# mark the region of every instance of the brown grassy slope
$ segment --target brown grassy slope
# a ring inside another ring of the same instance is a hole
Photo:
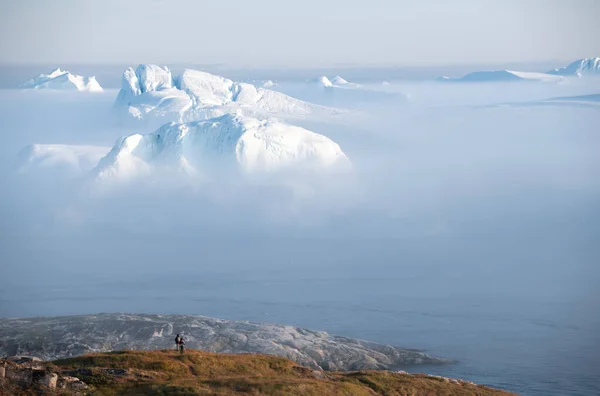
[[[108,395],[232,395],[236,394],[317,395],[321,396],[338,395],[508,395],[509,393],[463,382],[458,384],[420,374],[414,375],[402,374],[385,371],[365,371],[345,373],[313,371],[284,358],[254,354],[219,354],[188,350],[183,356],[173,351],[125,351],[95,354],[54,361],[56,372],[68,372],[94,386],[91,394]]]

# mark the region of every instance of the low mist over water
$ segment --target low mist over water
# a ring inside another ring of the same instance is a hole
[[[321,135],[338,145],[353,166],[340,172],[283,168],[264,173],[223,172],[228,156],[217,157],[219,162],[196,161],[188,151],[185,157],[197,172],[182,172],[164,157],[143,158],[147,163],[116,161],[111,173],[119,178],[99,180],[93,170],[120,137],[155,132],[155,121],[123,119],[114,105],[118,90],[105,88],[103,93],[19,90],[0,90],[1,137],[0,258],[0,318],[119,312],[194,314],[300,326],[415,349],[453,360],[456,364],[417,370],[466,379],[525,394],[592,394],[598,390],[592,371],[600,362],[599,282],[600,186],[598,125],[600,105],[593,97],[575,98],[599,93],[600,83],[595,79],[563,78],[559,83],[539,81],[464,83],[372,79],[344,87],[323,87],[312,81],[280,78],[267,88],[310,104],[310,112],[299,116],[291,106],[265,117]],[[238,114],[254,105],[252,118],[265,108],[261,101],[239,107]],[[148,171],[133,178],[121,177],[135,167]]]

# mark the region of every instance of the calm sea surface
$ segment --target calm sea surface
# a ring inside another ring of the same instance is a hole
[[[466,379],[526,395],[599,395],[597,369],[600,365],[599,262],[594,249],[578,239],[578,250],[569,239],[537,241],[505,241],[501,244],[464,242],[446,238],[366,241],[302,240],[240,242],[237,246],[216,242],[182,243],[179,253],[161,250],[159,240],[145,239],[131,242],[129,257],[111,257],[111,241],[93,257],[83,257],[77,252],[90,252],[97,242],[82,238],[69,250],[60,242],[49,240],[45,249],[23,250],[20,269],[1,282],[0,316],[43,316],[108,312],[173,313],[199,314],[213,317],[295,325],[410,348],[422,349],[433,355],[457,360],[455,364],[435,367],[412,367],[404,369]],[[44,268],[45,260],[62,261],[65,270]],[[14,244],[27,242],[16,238]],[[579,252],[566,258],[567,252]]]

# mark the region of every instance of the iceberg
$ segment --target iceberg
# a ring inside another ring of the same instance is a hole
[[[316,85],[326,88],[329,88],[333,87],[333,83],[325,76],[322,76],[313,81]]]
[[[574,76],[579,77],[592,76],[596,76],[600,75],[600,57],[594,57],[592,58],[588,58],[576,60],[565,67],[557,69],[552,70],[547,72],[549,74],[563,76]]]
[[[507,70],[496,70],[492,71],[478,71],[469,73],[462,77],[458,78],[452,78],[445,76],[437,78],[436,81],[443,82],[507,82],[530,81],[557,82],[561,81],[563,77],[546,73],[526,72]]]
[[[340,76],[338,75],[331,79],[331,83],[335,85],[342,85],[349,84],[349,82]]]
[[[447,82],[498,82],[521,81],[533,81],[560,82],[566,77],[574,77],[595,76],[600,75],[600,57],[586,58],[577,60],[562,68],[551,70],[545,73],[533,72],[527,72],[507,70],[479,71],[469,73],[462,77],[458,78],[452,78],[445,76],[437,78],[436,81]]]
[[[161,125],[167,122],[187,122],[204,120],[224,115],[241,113],[251,116],[276,116],[286,118],[301,118],[309,116],[336,115],[345,111],[317,105],[299,100],[278,92],[246,83],[235,82],[226,78],[197,70],[187,69],[175,77],[167,67],[142,64],[135,69],[129,68],[123,73],[122,86],[115,103],[116,108],[123,110],[127,117],[138,119],[158,119]]]
[[[92,92],[103,92],[103,89],[98,82],[95,77],[85,77],[68,72],[58,68],[48,74],[42,74],[22,84],[21,87],[27,89],[42,89],[65,90],[72,90]]]
[[[262,120],[242,115],[227,114],[213,119],[183,123],[169,123],[152,133],[144,135],[136,134],[120,138],[112,149],[99,163],[93,171],[97,179],[111,180],[118,179],[123,180],[152,174],[158,170],[167,170],[204,178],[238,172],[243,174],[273,172],[288,170],[297,171],[348,170],[351,163],[338,144],[326,137],[297,126],[293,126],[277,120]]]

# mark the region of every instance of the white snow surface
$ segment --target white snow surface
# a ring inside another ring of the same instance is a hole
[[[437,81],[448,82],[499,82],[522,81],[534,81],[555,82],[562,81],[563,77],[561,76],[544,73],[515,71],[509,70],[497,70],[493,71],[480,71],[469,73],[462,77],[458,78],[451,78],[444,76],[437,79]]]
[[[103,157],[110,151],[110,147],[100,146],[55,144],[34,144],[25,147],[18,156],[17,161],[17,172],[22,174],[46,172],[51,171],[58,171],[63,174],[80,175],[93,169],[102,157]]]
[[[223,77],[196,70],[186,69],[178,76],[174,77],[168,68],[155,65],[142,64],[135,69],[129,67],[123,74],[122,86],[115,104],[117,108],[124,109],[127,116],[139,119],[158,118],[161,124],[171,121],[178,122],[188,122],[208,119],[227,114],[236,114],[241,113],[252,116],[304,117],[314,115],[321,116],[341,114],[345,111],[308,103],[275,91],[244,83],[238,83]]]
[[[68,72],[58,68],[48,74],[41,74],[34,78],[23,83],[21,87],[27,89],[42,89],[65,90],[72,90],[92,92],[102,92],[103,89],[98,82],[95,77],[85,77]]]
[[[304,170],[349,169],[350,162],[337,143],[326,137],[296,126],[289,125],[277,120],[259,120],[248,116],[227,114],[214,119],[182,123],[169,123],[148,135],[136,134],[119,139],[113,148],[99,163],[94,171],[98,179],[126,179],[151,174],[157,170],[181,171],[185,174],[209,178],[214,175],[240,171],[244,173],[273,172],[284,170]],[[196,86],[188,89],[201,90],[207,86]]]
[[[589,76],[600,75],[600,57],[595,57],[591,58],[586,58],[577,60],[562,68],[552,70],[547,73],[549,74],[564,76],[571,76],[582,77]]]

